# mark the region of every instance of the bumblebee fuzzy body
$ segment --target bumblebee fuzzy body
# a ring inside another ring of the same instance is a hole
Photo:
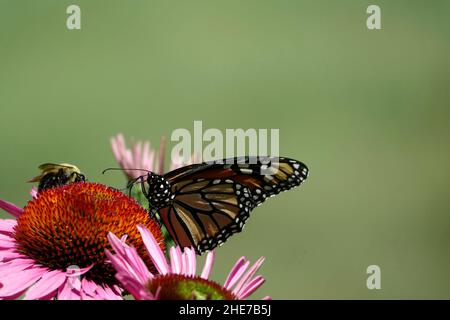
[[[41,175],[37,176],[27,182],[39,182],[38,187],[38,192],[60,186],[72,183],[85,181],[85,176],[81,173],[80,169],[75,166],[71,164],[64,163],[60,164],[46,163],[39,166],[39,168],[42,172]]]

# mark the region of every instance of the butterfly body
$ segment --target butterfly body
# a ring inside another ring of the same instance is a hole
[[[168,230],[174,241],[183,247],[194,247],[198,253],[213,249],[217,246],[222,244],[232,235],[242,230],[252,210],[270,197],[299,185],[307,178],[308,172],[307,166],[296,160],[285,158],[269,158],[264,162],[258,158],[246,157],[226,159],[212,163],[206,163],[196,164],[180,168],[163,175],[158,175],[151,172],[139,178],[144,195],[148,199],[151,212],[158,212],[161,220]]]

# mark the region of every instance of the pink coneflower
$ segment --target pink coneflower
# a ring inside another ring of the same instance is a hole
[[[132,199],[120,192],[100,184],[84,182],[72,184],[43,191],[37,194],[23,209],[0,199],[0,207],[18,219],[0,219],[0,299],[13,299],[24,295],[24,299],[122,299],[122,290],[114,276],[115,272],[111,265],[106,262],[105,249],[111,248],[106,235],[111,231],[120,236],[127,235],[127,241],[137,248],[137,252],[144,255],[145,247],[136,226],[143,224],[153,233],[162,249],[164,249],[164,241],[158,225],[149,216],[147,212]],[[148,258],[145,265],[151,270],[157,271]]]
[[[184,159],[178,155],[172,155],[171,159],[170,170],[174,170],[184,166],[191,165],[189,164],[201,163],[202,161],[201,157],[199,154],[195,153],[193,153],[188,161],[184,161]]]
[[[131,149],[128,149],[123,134],[119,134],[116,136],[111,138],[111,145],[113,153],[119,165],[123,168],[128,180],[133,180],[146,173],[146,171],[132,170],[126,170],[129,169],[142,169],[151,171],[160,174],[164,173],[164,170],[165,137],[162,137],[160,143],[159,152],[157,152],[150,147],[150,141],[137,141],[133,143]]]
[[[138,227],[148,254],[158,273],[149,270],[136,249],[132,246],[127,245],[124,238],[118,239],[111,231],[108,235],[111,246],[114,250],[114,254],[107,250],[106,254],[117,272],[116,277],[127,291],[137,300],[236,300],[245,299],[260,287],[265,281],[262,276],[254,276],[263,263],[263,256],[249,269],[250,263],[245,257],[240,258],[230,272],[223,286],[208,279],[213,266],[215,256],[212,251],[207,254],[206,261],[200,276],[196,276],[196,255],[194,249],[185,248],[183,254],[179,246],[170,248],[170,262],[168,262],[156,239],[148,229],[143,226]],[[270,299],[269,296],[263,299]]]
[[[164,174],[165,151],[166,141],[165,137],[162,137],[160,142],[159,151],[157,152],[151,148],[149,141],[137,141],[133,142],[130,149],[127,148],[123,134],[119,134],[111,138],[111,147],[116,160],[125,173],[129,181],[133,180],[146,173],[147,170],[160,174]],[[183,166],[201,162],[200,156],[194,153],[187,162],[178,156],[172,157],[169,166],[169,170],[173,170]],[[143,169],[143,171],[137,170],[126,170],[129,169]]]

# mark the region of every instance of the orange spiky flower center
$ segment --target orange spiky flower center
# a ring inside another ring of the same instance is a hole
[[[72,265],[81,268],[93,266],[84,276],[100,284],[115,284],[114,269],[106,260],[105,249],[111,250],[107,237],[109,231],[120,237],[127,234],[127,244],[134,246],[141,256],[146,256],[145,247],[137,228],[138,225],[144,225],[154,236],[164,251],[164,240],[158,224],[150,218],[146,210],[139,205],[134,199],[128,197],[121,192],[100,184],[85,182],[80,182],[43,191],[34,199],[27,204],[15,227],[16,250],[50,269],[65,270]],[[150,260],[145,261],[150,269],[156,271]]]

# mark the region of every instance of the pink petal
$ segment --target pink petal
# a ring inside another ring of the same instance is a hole
[[[159,174],[164,174],[164,168],[165,152],[166,138],[163,136],[160,141],[160,145],[158,157],[159,158],[158,165],[157,169]]]
[[[17,222],[16,220],[12,219],[0,219],[0,232],[7,232],[9,233],[14,231],[14,227],[16,226]]]
[[[66,284],[72,291],[76,291],[80,296],[81,288],[81,273],[79,270],[75,269],[70,270],[68,267],[68,269],[66,272],[67,279]],[[70,272],[73,271],[75,272]]]
[[[0,199],[0,208],[4,210],[12,215],[17,218],[22,214],[23,210],[23,209],[11,203]]]
[[[115,137],[110,138],[111,148],[113,152],[114,156],[116,160],[116,161],[120,163],[121,157],[121,152],[119,151],[119,147]]]
[[[248,297],[249,296],[261,286],[265,281],[265,280],[262,276],[258,276],[251,281],[247,285],[243,290],[243,291],[239,296],[238,294],[239,299],[244,299]]]
[[[122,255],[126,254],[125,253],[125,247],[124,249],[125,244],[111,232],[108,232],[108,233],[107,237],[111,245],[111,246],[115,252],[116,253]]]
[[[70,282],[69,281],[65,281],[67,282],[61,287],[60,287],[57,298],[59,300],[81,300],[81,294],[79,290],[73,289],[73,285],[68,283]]]
[[[76,278],[74,277],[79,277],[84,274],[91,270],[94,265],[95,264],[93,264],[89,266],[84,268],[74,267],[76,268],[67,268],[66,272],[66,276]]]
[[[224,287],[228,289],[230,289],[238,280],[248,266],[248,262],[246,262],[246,258],[245,257],[241,257],[236,263],[233,267],[228,276],[225,282]]]
[[[185,252],[184,253],[186,258],[187,266],[187,275],[192,276],[194,276],[196,273],[196,256],[195,251],[191,248],[185,248]]]
[[[242,292],[241,292],[252,279],[252,278],[260,268],[263,263],[265,258],[261,256],[257,261],[248,271],[242,278],[236,286],[233,291],[238,297]]]
[[[179,256],[180,262],[180,266],[179,264],[180,270],[179,274],[184,274],[188,271],[186,271],[187,265],[186,266],[184,255],[181,250],[180,246],[176,246],[175,248],[177,256]]]
[[[94,297],[89,295],[82,291],[80,293],[81,297],[79,298],[84,301],[92,301],[99,300]]]
[[[182,253],[183,261],[183,271],[182,269],[184,275],[189,275],[190,273],[190,266],[187,253],[188,249],[189,248],[185,248],[183,254]]]
[[[5,297],[10,296],[23,291],[28,288],[32,285],[43,276],[43,274],[47,273],[49,269],[43,268],[33,268],[25,270],[16,273],[11,274],[7,277],[2,277],[0,281],[3,285],[0,289],[0,296]]]
[[[0,234],[0,241],[12,242],[15,243],[15,239],[9,235],[1,233]]]
[[[144,284],[141,283],[134,279],[123,274],[116,274],[116,278],[131,295],[137,300],[147,300],[149,293],[147,293]]]
[[[150,149],[150,144],[147,140],[143,145],[142,160],[142,169],[151,170],[152,170],[150,162],[150,153],[149,155]]]
[[[151,258],[153,263],[161,275],[167,274],[170,270],[165,256],[161,249],[156,240],[149,230],[144,227],[141,224],[138,228],[145,246]]]
[[[131,265],[126,256],[117,255],[113,255],[112,253],[105,249],[105,253],[108,258],[117,272],[117,273],[124,274],[140,282],[146,282],[154,276],[147,269],[142,273],[140,268],[135,269],[135,267]],[[126,250],[135,250],[134,248],[130,248]],[[136,251],[136,255],[140,260],[140,258]],[[146,268],[145,264],[143,268]]]
[[[129,263],[131,267],[136,273],[138,277],[138,279],[142,282],[147,282],[150,278],[154,277],[153,276],[148,269],[146,265],[139,255],[137,251],[134,247],[130,247],[126,252],[126,256]]]
[[[201,278],[206,279],[208,279],[210,275],[212,268],[214,264],[215,258],[215,252],[213,251],[209,251],[211,252],[208,252],[201,276]]]
[[[116,270],[118,272],[129,272],[127,271],[131,268],[130,267],[127,262],[126,262],[124,257],[118,254],[115,255],[110,252],[109,250],[105,249],[105,253],[109,261],[113,266]]]
[[[272,300],[272,297],[270,296],[266,296],[261,299],[263,300]]]
[[[14,273],[19,272],[28,268],[32,266],[35,266],[35,262],[34,260],[25,258],[26,259],[18,259],[12,260],[8,262],[0,263],[0,279],[7,277],[12,273]]]
[[[107,300],[123,300],[122,296],[113,291],[109,286],[107,286],[102,288],[104,291],[104,299]]]
[[[141,141],[137,141],[137,142],[133,144],[132,149],[134,162],[133,164],[133,168],[135,168],[139,169],[142,164],[141,165],[142,155],[142,143]]]
[[[3,249],[14,249],[16,245],[16,243],[15,239],[10,236],[6,234],[0,233],[0,250]]]
[[[94,298],[97,285],[92,281],[85,278],[83,278],[81,282],[81,289],[82,293],[84,293]]]
[[[39,299],[48,295],[57,290],[61,286],[62,286],[67,279],[66,273],[58,270],[54,270],[44,274],[40,280],[27,291],[24,297],[25,300],[32,300]]]
[[[1,262],[9,262],[10,260],[23,258],[25,257],[21,254],[15,251],[15,249],[12,249],[8,250],[0,250],[0,264],[1,266]]]
[[[32,189],[30,190],[30,194],[34,200],[36,197],[37,199],[38,191],[36,187],[32,187]]]
[[[181,273],[182,265],[181,261],[182,257],[180,252],[177,249],[176,251],[176,247],[170,247],[170,253],[171,271],[172,273],[179,274]]]

